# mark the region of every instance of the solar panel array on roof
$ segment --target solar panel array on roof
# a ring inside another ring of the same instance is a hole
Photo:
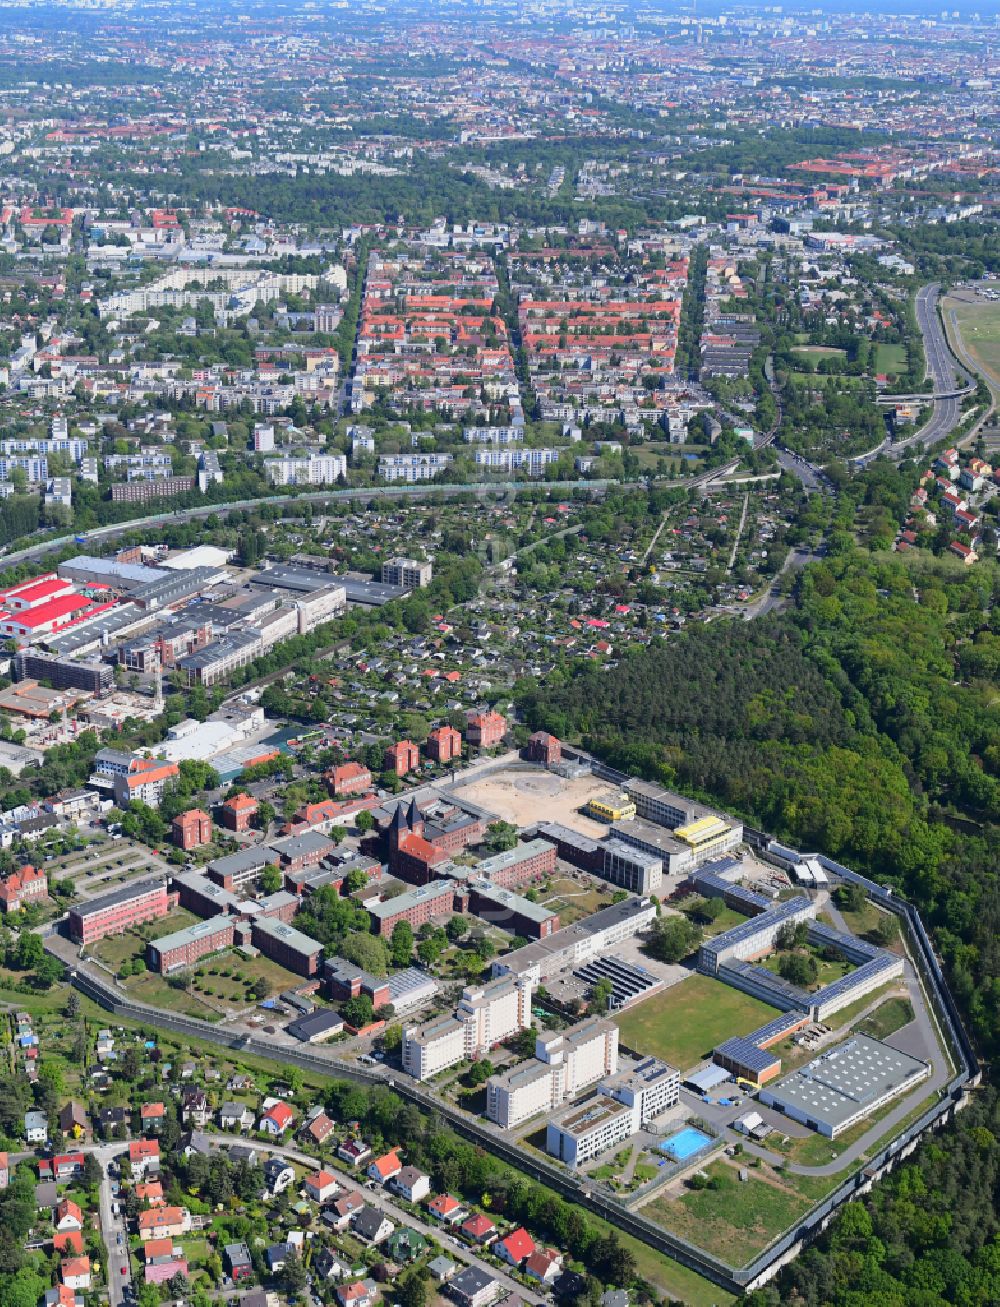
[[[573,972],[575,976],[591,984],[596,984],[599,980],[606,979],[612,981],[613,989],[608,1005],[613,1009],[619,1009],[636,1000],[660,983],[657,977],[640,966],[628,963],[613,957],[602,957],[588,962]]]

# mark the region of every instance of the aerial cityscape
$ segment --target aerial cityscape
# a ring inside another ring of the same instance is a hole
[[[0,1307],[990,1307],[1000,1301],[1000,697],[1000,11],[572,0],[314,0],[0,0]]]

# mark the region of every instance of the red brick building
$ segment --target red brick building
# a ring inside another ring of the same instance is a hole
[[[425,837],[425,822],[416,806],[415,801],[411,801],[408,811],[402,802],[396,807],[388,833],[389,867],[393,875],[419,886],[425,885],[435,878],[434,868],[449,859],[449,851]]]
[[[470,746],[485,748],[493,747],[502,741],[507,731],[507,722],[505,716],[491,710],[485,713],[476,713],[469,717],[466,735]]]
[[[212,841],[212,822],[208,814],[199,809],[191,809],[174,818],[172,824],[172,836],[174,844],[185,851]]]
[[[415,744],[408,740],[402,740],[386,749],[383,761],[383,770],[394,772],[398,777],[402,777],[419,766],[420,757],[419,750]]]
[[[247,794],[239,794],[227,800],[221,805],[220,818],[221,824],[228,829],[238,833],[243,833],[250,829],[252,820],[258,809],[259,805],[257,800]]]
[[[234,918],[221,915],[203,921],[147,944],[147,960],[152,970],[166,974],[178,968],[192,965],[204,956],[232,946],[234,941]]]
[[[45,901],[48,897],[47,879],[44,872],[29,865],[24,865],[0,883],[0,907],[5,912],[17,911],[29,904]]]
[[[429,733],[426,745],[428,756],[438,763],[446,763],[461,756],[462,748],[462,739],[460,733],[450,726],[446,725],[437,728]]]
[[[528,760],[540,763],[549,766],[561,762],[561,743],[558,738],[544,731],[539,731],[532,734],[524,750],[524,757]]]
[[[372,788],[372,776],[369,769],[356,761],[349,761],[329,769],[324,775],[331,794],[335,798],[367,792]]]
[[[169,910],[170,901],[165,880],[147,880],[128,885],[76,906],[70,910],[68,923],[70,936],[75,943],[86,944],[99,940],[110,934],[121,933],[136,925],[165,916]]]

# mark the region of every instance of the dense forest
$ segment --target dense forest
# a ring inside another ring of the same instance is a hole
[[[610,672],[580,663],[543,686],[523,685],[519,694],[530,724],[582,743],[620,767],[711,800],[803,848],[818,848],[902,890],[921,908],[985,1060],[1000,1059],[1000,900],[996,888],[1000,853],[1000,741],[995,683],[1000,665],[996,572],[962,572],[942,564],[860,553],[836,536],[833,554],[805,571],[788,612],[753,623],[715,623],[630,653]],[[995,1217],[999,1155],[996,1094],[988,1087],[949,1132],[924,1144],[912,1162],[861,1204],[850,1206],[820,1243],[754,1298],[759,1305],[795,1301],[841,1305],[990,1303],[1000,1301],[1000,1248]]]

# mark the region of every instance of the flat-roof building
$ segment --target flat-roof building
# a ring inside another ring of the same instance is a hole
[[[604,879],[621,888],[643,896],[655,893],[661,888],[663,872],[662,858],[641,848],[631,846],[621,839],[612,837],[603,842],[603,865],[600,873]]]
[[[761,1089],[759,1100],[831,1139],[874,1113],[891,1100],[918,1084],[931,1073],[929,1064],[864,1035],[853,1035],[843,1043],[825,1052],[811,1062],[788,1075],[775,1085]]]
[[[634,1108],[603,1094],[599,1095],[575,1107],[555,1121],[548,1123],[546,1131],[546,1151],[573,1169],[577,1169],[595,1157],[631,1137],[636,1131],[636,1113]]]
[[[186,928],[160,938],[147,944],[147,958],[152,970],[165,974],[180,968],[192,965],[206,955],[231,947],[234,941],[234,919],[229,916],[217,916],[196,923]]]
[[[82,944],[92,943],[110,934],[121,933],[139,924],[165,916],[169,908],[166,879],[148,879],[132,883],[71,908],[68,919],[69,934],[75,943]]]
[[[535,986],[562,971],[612,949],[614,945],[648,928],[656,916],[656,905],[648,898],[633,897],[612,905],[530,944],[494,960],[492,966],[494,976],[508,974],[529,978]]]
[[[322,946],[319,942],[279,919],[269,918],[262,919],[254,918],[252,925],[251,943],[263,954],[287,969],[301,975],[309,977],[315,975],[319,968]]]

